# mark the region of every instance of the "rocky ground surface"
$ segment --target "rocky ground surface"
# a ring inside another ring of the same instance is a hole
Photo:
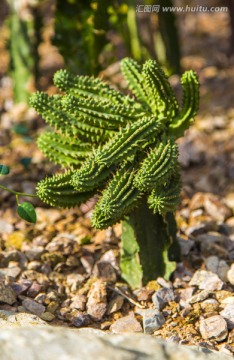
[[[194,125],[180,142],[181,158],[184,186],[181,205],[177,212],[178,236],[182,252],[182,259],[169,282],[159,277],[142,288],[132,292],[121,279],[118,260],[121,229],[119,225],[105,231],[96,231],[89,226],[93,202],[88,203],[79,209],[67,211],[47,208],[37,200],[32,201],[36,207],[38,219],[36,225],[29,225],[19,219],[16,214],[14,196],[1,190],[0,210],[0,328],[9,325],[48,324],[75,328],[88,327],[118,334],[129,332],[151,334],[180,344],[197,345],[234,356],[234,145],[233,141],[234,127],[233,89],[234,61],[225,55],[228,44],[227,16],[220,14],[211,15],[201,14],[194,17],[188,15],[180,19],[183,49],[182,65],[186,68],[193,68],[198,71],[201,84],[201,111]],[[3,68],[0,91],[1,120],[0,146],[1,163],[11,166],[11,173],[0,180],[3,185],[19,191],[33,193],[36,181],[54,172],[56,167],[48,162],[37,149],[34,141],[42,128],[43,123],[32,110],[22,105],[14,105],[12,101],[12,88],[10,80],[4,73]],[[117,84],[123,84],[116,64],[103,74]],[[177,89],[179,79],[174,75],[172,82]],[[2,65],[7,57],[2,50]],[[51,86],[48,92],[55,92]]]

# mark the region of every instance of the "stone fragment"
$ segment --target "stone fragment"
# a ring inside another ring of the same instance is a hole
[[[28,311],[31,313],[36,314],[34,315],[40,316],[44,311],[45,313],[45,306],[44,306],[29,298],[25,298],[22,302],[23,307]]]
[[[54,320],[55,319],[55,315],[50,312],[45,312],[41,314],[40,317],[42,320],[50,322]]]
[[[227,278],[229,282],[233,285],[234,285],[234,263],[233,263],[230,268],[228,272],[227,273]]]
[[[194,246],[195,242],[194,240],[189,239],[185,240],[185,239],[179,237],[178,240],[180,246],[181,252],[182,255],[184,256],[188,255],[193,246]]]
[[[16,266],[12,267],[6,268],[0,268],[0,276],[3,275],[1,276],[8,277],[12,277],[14,279],[18,277],[21,272],[22,271],[20,267]]]
[[[0,229],[2,234],[10,234],[12,233],[14,229],[13,225],[6,221],[7,220],[1,219],[0,220]]]
[[[71,308],[79,310],[85,310],[86,303],[87,301],[87,297],[85,295],[81,294],[79,294],[75,295],[72,299],[72,301],[70,305]]]
[[[84,281],[84,276],[80,274],[77,274],[73,273],[68,275],[67,276],[66,278],[68,287],[70,287],[71,292],[74,292],[79,289],[81,285]]]
[[[201,308],[207,315],[207,313],[211,313],[218,312],[219,306],[219,302],[215,299],[210,298],[212,299],[207,299],[202,302],[201,303]]]
[[[98,261],[94,267],[93,272],[93,276],[96,277],[103,279],[105,281],[116,282],[117,278],[116,272],[112,265],[110,263],[103,261]]]
[[[0,328],[12,327],[11,328],[18,326],[28,326],[43,325],[47,325],[45,321],[41,320],[40,318],[35,315],[21,312],[19,313],[8,311],[0,310]]]
[[[5,284],[0,282],[0,302],[2,302],[11,305],[16,301],[16,296],[13,290],[10,286],[5,285]]]
[[[117,320],[111,325],[110,329],[112,333],[120,334],[121,333],[127,333],[134,332],[132,333],[138,332],[142,332],[142,328],[141,325],[134,316],[135,315],[128,315]]]
[[[226,320],[228,327],[228,329],[233,329],[234,327],[234,304],[227,304],[224,309],[220,312],[220,315]]]
[[[218,275],[221,280],[225,282],[227,281],[227,273],[229,269],[229,267],[225,260],[220,260],[217,256],[213,255],[215,256],[209,256],[209,257],[205,259],[205,263],[207,270],[212,272]]]
[[[204,207],[208,215],[209,215],[214,219],[219,222],[224,222],[225,220],[226,219],[232,215],[232,213],[231,209],[226,206],[227,205],[221,203],[217,197],[212,194],[208,194],[205,196],[204,203]]]
[[[87,312],[91,317],[94,321],[100,321],[103,317],[106,312],[107,308],[106,285],[103,281],[99,280],[97,280],[92,286],[88,294],[88,300],[86,305],[87,309]]]
[[[202,289],[209,290],[213,290],[213,291],[217,290],[221,290],[222,286],[223,288],[223,283],[219,277],[215,274],[209,271],[201,270],[199,270],[195,272],[189,284],[191,286],[198,286],[199,289],[204,290]]]
[[[76,311],[71,314],[71,321],[74,326],[79,328],[80,327],[88,326],[90,323],[90,319],[89,315],[83,313],[78,311]]]
[[[227,323],[226,322],[223,318],[223,317],[219,315],[215,315],[206,319],[202,319],[200,322],[199,329],[202,337],[207,340],[207,339],[214,340],[218,342],[220,342],[226,339],[228,335]]]
[[[160,329],[165,322],[165,319],[163,315],[160,311],[152,309],[148,309],[143,312],[143,323],[144,333],[149,334],[153,334],[156,330]]]
[[[124,300],[123,296],[119,295],[116,295],[116,296],[112,298],[108,304],[107,314],[110,314],[120,310],[121,309],[124,302]]]
[[[210,290],[204,290],[199,293],[194,295],[190,298],[189,303],[192,304],[198,302],[204,301],[206,299],[211,295],[213,295],[213,292]]]
[[[23,281],[18,283],[13,283],[10,285],[13,290],[14,291],[16,295],[20,295],[24,294],[28,290],[32,283],[31,282],[26,280],[27,281]]]
[[[154,304],[157,309],[162,310],[169,302],[174,300],[175,298],[175,296],[173,290],[170,288],[162,288],[154,293],[152,297],[152,300]]]

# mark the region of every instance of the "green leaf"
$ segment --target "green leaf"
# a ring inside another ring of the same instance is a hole
[[[7,175],[10,171],[9,167],[5,165],[1,165],[0,163],[0,175]]]
[[[36,212],[33,205],[32,204],[28,202],[23,202],[25,203],[20,204],[17,209],[17,212],[20,217],[28,222],[32,223],[36,223],[37,217]]]

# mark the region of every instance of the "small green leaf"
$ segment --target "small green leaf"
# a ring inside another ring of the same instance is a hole
[[[8,174],[10,170],[8,166],[4,165],[1,165],[0,163],[0,175],[7,175]]]
[[[17,209],[17,212],[20,217],[28,222],[32,223],[36,223],[37,217],[36,212],[33,205],[32,204],[28,202],[23,202],[25,203],[20,204]]]

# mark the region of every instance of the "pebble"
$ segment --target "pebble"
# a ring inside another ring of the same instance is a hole
[[[119,295],[116,295],[116,296],[112,298],[108,304],[107,313],[108,314],[110,314],[120,310],[122,308],[124,301],[124,300],[123,296]]]
[[[210,271],[200,270],[199,270],[195,272],[189,284],[191,286],[199,286],[197,287],[201,290],[205,289],[208,290],[221,290],[223,286],[223,283],[219,277],[215,274]]]
[[[55,315],[50,312],[45,312],[41,314],[40,317],[42,320],[50,322],[54,320],[55,319]]]
[[[229,267],[225,260],[221,260],[216,256],[209,256],[209,257],[205,259],[205,263],[207,270],[212,272],[218,275],[221,280],[225,282],[227,281],[227,273],[229,269]]]
[[[74,292],[79,289],[81,285],[84,281],[84,276],[80,274],[77,274],[74,273],[67,275],[66,280],[67,280],[67,284],[70,288],[71,292]]]
[[[213,313],[218,311],[219,307],[219,302],[217,300],[213,299],[207,299],[202,302],[201,303],[201,308],[206,314],[209,313]]]
[[[160,311],[152,309],[148,309],[143,312],[143,323],[144,333],[149,334],[153,334],[156,330],[160,329],[165,322],[165,319],[163,315]]]
[[[162,310],[169,302],[174,300],[175,298],[175,296],[173,290],[170,288],[162,288],[154,293],[152,297],[152,300],[154,304],[157,309]]]
[[[6,221],[2,219],[0,219],[0,229],[2,234],[10,234],[12,233],[14,229],[13,225]]]
[[[3,328],[7,327],[24,326],[46,325],[47,325],[46,322],[41,319],[35,315],[30,314],[23,312],[18,313],[9,311],[0,310],[0,328],[3,327]]]
[[[23,307],[28,311],[31,313],[36,314],[34,315],[40,316],[44,311],[45,313],[45,306],[44,306],[29,298],[25,298],[22,302]]]
[[[110,329],[112,333],[120,334],[123,333],[129,333],[142,332],[142,328],[141,325],[134,316],[130,314],[130,315],[123,317],[117,320],[111,325]]]
[[[12,277],[14,279],[18,277],[21,272],[22,271],[20,267],[16,266],[12,267],[6,268],[0,268],[0,276],[3,275],[1,276],[8,277]]]
[[[29,281],[23,281],[19,283],[13,283],[10,285],[13,290],[14,291],[16,295],[20,295],[24,294],[28,290],[32,283]]]
[[[90,319],[89,315],[83,313],[78,311],[73,311],[71,315],[71,321],[74,326],[79,328],[80,327],[88,326],[90,323]]]
[[[100,278],[106,281],[112,282],[116,282],[117,278],[116,272],[112,265],[110,263],[103,261],[98,261],[94,267],[93,272],[93,276],[96,277]]]
[[[4,283],[0,283],[0,302],[2,302],[11,305],[16,301],[16,296],[13,290],[10,286],[5,285]]]
[[[103,281],[98,279],[92,286],[88,294],[88,300],[86,306],[87,308],[87,312],[91,317],[94,321],[100,321],[103,317],[106,312],[107,308],[107,300],[106,285]]]
[[[194,295],[190,298],[189,303],[191,304],[203,301],[209,297],[209,296],[215,294],[210,290],[204,290],[199,293]]]
[[[81,294],[79,294],[75,295],[72,299],[72,303],[71,301],[70,307],[73,309],[81,310],[84,311],[85,309],[86,304],[87,300],[87,297],[85,295]]]
[[[200,322],[199,329],[202,336],[205,339],[216,340],[214,341],[220,342],[226,339],[228,335],[227,324],[223,317],[219,315],[215,315],[206,319],[202,319]]]
[[[228,326],[228,329],[233,329],[234,327],[234,304],[229,304],[225,306],[224,310],[221,311],[220,314],[226,321]]]
[[[227,273],[227,278],[230,283],[230,284],[234,285],[234,263],[233,263],[230,268],[228,272]]]

